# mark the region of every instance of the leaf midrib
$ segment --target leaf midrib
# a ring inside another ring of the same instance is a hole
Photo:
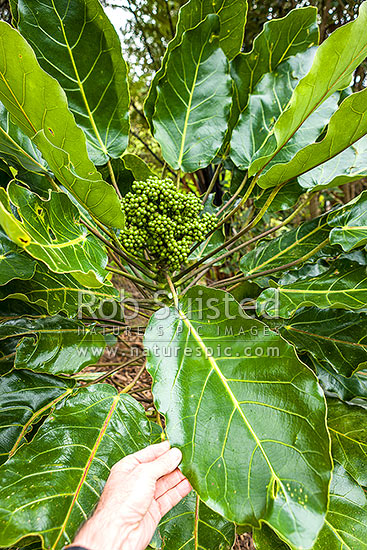
[[[58,402],[65,398],[73,392],[73,388],[69,388],[59,396],[48,403],[43,407],[33,413],[29,420],[25,423],[17,439],[9,453],[9,459],[13,456],[26,433],[30,425],[32,425],[37,418],[43,415],[43,413],[49,409],[53,408]]]
[[[219,378],[227,392],[235,408],[239,413],[245,424],[263,455],[274,480],[283,488],[283,484],[276,474],[270,461],[257,435],[242,410],[238,401],[232,391],[227,381],[213,357],[208,353],[205,344],[200,336],[182,310],[178,307],[177,311],[179,316],[186,326],[188,330],[194,337],[198,343],[204,354]],[[286,491],[283,491],[286,499]]]
[[[56,8],[54,0],[52,0],[52,5],[54,9],[56,15],[60,23],[61,30],[64,38],[66,47],[71,61],[80,91],[83,100],[94,132],[104,154],[108,156],[109,154],[107,149],[101,138],[98,128],[96,124],[85,93],[83,84],[80,78],[77,66],[71,49],[68,40],[62,18],[60,16]]]
[[[296,328],[290,325],[284,328],[290,332],[295,332],[319,339],[326,340],[335,343],[359,347],[367,351],[367,343],[366,345],[355,342],[351,342],[346,340],[342,340],[328,336],[317,334]]]
[[[179,156],[178,161],[179,168],[181,168],[184,153],[184,149],[186,141],[186,137],[188,125],[189,118],[191,113],[191,107],[194,93],[196,86],[198,75],[200,65],[204,50],[207,44],[205,42],[202,47],[198,59],[194,75],[193,83],[191,89],[188,102],[182,134],[181,144]]]
[[[87,476],[92,463],[98,450],[100,444],[104,436],[115,409],[117,405],[120,398],[120,394],[117,394],[113,401],[97,439],[92,449],[85,467],[77,487],[74,493],[74,495],[68,511],[66,515],[65,519],[61,527],[58,535],[54,543],[51,548],[51,550],[55,550],[58,543],[65,530],[70,517],[85,480]]]

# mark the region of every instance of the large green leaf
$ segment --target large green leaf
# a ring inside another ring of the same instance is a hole
[[[241,171],[247,169],[266,145],[275,123],[286,108],[294,90],[302,78],[306,75],[310,68],[315,54],[315,48],[311,48],[288,59],[280,64],[275,71],[267,73],[253,90],[249,97],[248,107],[240,114],[238,122],[234,128],[231,143],[231,158]],[[274,162],[287,162],[302,148],[316,140],[337,107],[338,93],[330,97],[312,113],[294,136],[289,139],[287,143],[281,150],[274,160],[269,162],[269,166]]]
[[[249,95],[265,74],[276,70],[278,65],[287,59],[301,52],[305,52],[310,47],[319,44],[319,33],[317,23],[317,10],[313,7],[306,7],[290,11],[284,18],[274,19],[265,23],[262,32],[255,38],[252,50],[246,53],[241,53],[231,62],[231,69],[236,87],[236,100],[238,113],[243,111],[247,105]]]
[[[364,491],[348,474],[339,464],[336,464],[333,473],[333,477],[330,492],[330,500],[329,509],[325,523],[316,543],[313,550],[367,550],[367,499]]]
[[[282,161],[282,154],[277,155],[273,160],[269,160],[269,170],[259,178],[258,183],[261,187],[272,187],[281,182],[291,181],[295,177],[301,175],[334,157],[336,158],[325,167],[326,175],[326,182],[321,177],[319,187],[329,186],[330,170],[338,170],[339,163],[343,161],[343,169],[348,171],[351,160],[344,157],[350,154],[349,147],[363,137],[367,132],[367,91],[363,90],[347,97],[333,115],[330,120],[326,135],[322,140],[304,147],[287,163],[273,164]],[[357,179],[359,171],[363,170],[364,161],[360,160],[356,168],[352,167],[352,172],[357,169],[352,179]],[[339,154],[346,149],[342,158],[338,159]],[[343,181],[350,181],[350,177]],[[344,128],[342,133],[339,129]],[[316,177],[320,175],[318,171]],[[363,146],[361,152],[364,152]]]
[[[0,285],[4,285],[13,279],[30,279],[34,274],[36,262],[26,253],[9,239],[6,234],[0,230]]]
[[[82,307],[86,314],[90,316],[97,308],[103,308],[103,302],[115,302],[119,300],[119,295],[117,291],[110,283],[106,283],[97,288],[87,288],[76,280],[69,274],[58,274],[50,272],[48,268],[43,264],[37,264],[35,273],[31,280],[23,281],[15,279],[0,288],[0,302],[9,298],[20,300],[33,304],[39,305],[47,309],[48,313],[52,315],[63,312],[70,317],[74,317]]]
[[[16,125],[12,123],[9,113],[0,102],[0,157],[3,158],[13,166],[20,167],[33,172],[48,172],[38,150],[31,141]]]
[[[234,542],[235,534],[234,524],[229,522],[205,505],[199,498],[193,490],[162,519],[159,525],[159,531],[162,542],[160,548],[167,550],[176,550],[179,548],[187,550],[231,550]]]
[[[327,362],[336,372],[346,376],[350,376],[359,370],[367,368],[367,312],[359,313],[351,311],[312,308],[308,308],[296,314],[289,322],[280,329],[282,335],[301,351],[307,351],[323,364]]]
[[[283,233],[278,237],[270,240],[262,240],[259,245],[242,257],[240,265],[241,269],[246,276],[255,276],[262,272],[280,267],[303,258],[312,256],[315,258],[330,253],[329,241],[328,241],[330,230],[328,226],[326,216],[320,216],[320,217],[300,225],[299,227]],[[258,284],[266,284],[267,280],[265,277],[260,277],[255,279]],[[320,249],[323,244],[326,245]]]
[[[25,315],[32,316],[38,316],[47,314],[46,310],[40,306],[36,306],[29,303],[27,304],[20,300],[9,300],[0,302],[0,317],[1,321],[5,320],[10,318],[21,317]]]
[[[268,206],[267,211],[269,213],[282,211],[294,208],[300,197],[305,192],[296,179],[286,185],[282,186],[272,200],[271,204]],[[258,195],[254,202],[256,208],[261,209],[269,198],[273,191],[271,188],[265,189],[257,188]]]
[[[82,130],[76,125],[74,118],[68,109],[66,95],[56,80],[42,70],[31,48],[20,34],[4,22],[0,22],[0,99],[10,113],[12,121],[28,136],[41,152],[43,157],[59,181],[68,188],[83,206],[93,215],[105,224],[123,228],[124,221],[118,197],[113,187],[104,182],[87,155],[85,137]]]
[[[152,81],[147,99],[144,106],[144,112],[152,130],[153,124],[152,120],[156,104],[158,92],[157,89],[160,79],[165,75],[167,67],[167,63],[173,50],[180,44],[184,32],[195,27],[205,19],[208,14],[218,14],[220,20],[219,39],[219,44],[223,51],[229,59],[233,59],[240,51],[243,45],[244,29],[246,23],[248,4],[247,0],[190,0],[180,9],[175,37],[168,45],[167,49],[163,58],[161,67],[154,77]]]
[[[326,429],[324,397],[313,374],[298,360],[292,347],[263,324],[247,316],[233,298],[224,292],[195,287],[185,295],[177,308],[168,308],[154,315],[146,332],[145,343],[148,350],[148,369],[153,378],[153,393],[157,407],[166,418],[166,430],[171,443],[180,447],[183,453],[182,469],[204,502],[228,519],[237,523],[257,526],[262,519],[298,548],[311,548],[323,523],[331,469],[328,436]]]
[[[8,458],[9,453],[13,454],[26,441],[25,436],[36,422],[46,415],[50,414],[58,402],[71,394],[74,382],[42,374],[38,374],[25,370],[12,372],[0,378],[0,464]]]
[[[336,395],[342,400],[346,401],[361,400],[367,400],[367,371],[360,371],[350,377],[346,377],[336,372],[329,363],[316,361],[314,358],[310,358],[311,363],[322,386],[326,392]]]
[[[0,324],[0,340],[15,337],[18,341],[14,366],[19,369],[27,368],[36,372],[55,374],[74,374],[90,364],[95,364],[101,356],[106,346],[106,341],[102,334],[96,331],[93,325],[89,328],[80,322],[59,316],[33,319],[24,318],[5,321]]]
[[[119,394],[109,385],[104,384],[81,389],[78,393],[56,408],[52,415],[43,424],[30,444],[22,447],[8,462],[2,472],[2,487],[0,491],[0,546],[11,546],[30,533],[41,536],[45,547],[60,549],[66,544],[70,544],[79,526],[92,512],[98,500],[112,465],[124,456],[149,444],[150,428],[143,409],[136,401],[126,394]]]
[[[266,313],[272,317],[277,315],[289,319],[301,306],[316,306],[321,309],[334,308],[358,310],[364,308],[367,302],[367,286],[366,267],[347,260],[336,261],[326,272],[314,277],[306,277],[289,284],[283,284],[276,288],[269,288],[263,291],[257,301],[260,312]]]
[[[333,478],[330,491],[330,505],[325,524],[313,549],[314,550],[367,550],[367,545],[366,539],[367,531],[367,499],[363,490],[348,474],[341,465],[336,464],[333,474]],[[257,550],[287,550],[288,546],[278,539],[275,535],[266,525],[260,530],[255,530],[254,541]]]
[[[121,157],[125,170],[130,171],[135,181],[144,181],[155,175],[146,163],[141,158],[134,154],[126,153]]]
[[[218,32],[220,19],[215,15],[210,15],[194,29],[185,32],[180,43],[171,53],[167,61],[166,74],[159,80],[158,93],[153,119],[155,137],[161,146],[164,158],[172,168],[192,172],[209,164],[214,158],[221,146],[226,132],[232,98],[232,85],[227,58],[219,46]]]
[[[272,135],[264,147],[262,152],[250,167],[249,174],[252,175],[264,169],[271,159],[283,148],[305,121],[319,106],[323,102],[335,92],[348,86],[350,82],[353,72],[366,56],[367,52],[367,37],[364,32],[367,22],[367,4],[362,2],[359,15],[357,19],[341,27],[331,34],[321,45],[318,49],[311,69],[298,85],[289,103],[288,107],[279,118],[274,127]],[[353,120],[348,122],[348,134],[349,126],[353,127]]]
[[[33,257],[46,263],[53,272],[60,273],[77,273],[82,280],[82,274],[88,274],[90,279],[96,277],[98,287],[98,281],[103,282],[107,274],[105,267],[107,263],[107,255],[101,242],[89,232],[83,224],[79,223],[80,213],[76,207],[65,193],[51,192],[48,200],[41,199],[38,195],[33,193],[26,188],[11,182],[8,188],[8,194],[12,205],[17,214],[17,218],[10,212],[4,212],[9,207],[6,203],[0,213],[0,223],[8,235],[17,245],[22,247]],[[9,217],[13,218],[13,224],[9,227]],[[0,198],[2,204],[5,193],[1,193]],[[27,236],[26,243],[23,235]]]
[[[344,250],[348,252],[354,248],[359,247],[367,243],[367,192],[363,192],[341,209],[329,214],[328,220],[328,224],[333,228],[330,234],[330,242],[333,244],[339,244]]]
[[[367,137],[362,137],[361,139],[328,161],[301,175],[298,179],[300,185],[306,190],[311,190],[315,191],[321,189],[339,186],[346,183],[358,180],[367,175]]]
[[[66,4],[63,0],[17,0],[17,25],[20,32],[32,46],[43,69],[59,81],[67,96],[69,105],[77,123],[84,131],[86,135],[89,155],[94,164],[101,165],[106,163],[110,157],[118,158],[127,147],[129,129],[128,108],[130,103],[127,79],[127,66],[121,55],[121,44],[116,32],[98,0],[74,0]]]
[[[333,456],[358,483],[363,486],[367,486],[367,409],[356,405],[346,404],[336,399],[328,398],[328,425],[331,436],[332,444],[332,452]]]

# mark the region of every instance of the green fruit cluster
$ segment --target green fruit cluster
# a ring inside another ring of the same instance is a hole
[[[127,193],[122,200],[122,207],[126,217],[126,226],[120,237],[123,246],[131,255],[143,257],[145,250],[149,257],[161,267],[173,271],[179,268],[181,264],[186,262],[192,245],[197,241],[202,241],[207,233],[215,228],[217,222],[215,214],[204,213],[200,216],[202,208],[201,200],[192,193],[184,193],[177,191],[174,182],[167,178],[162,180],[157,177],[151,177],[145,181],[134,182],[132,186],[132,192]]]

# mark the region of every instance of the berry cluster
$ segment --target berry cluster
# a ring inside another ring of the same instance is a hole
[[[151,177],[146,181],[133,183],[131,192],[127,193],[122,200],[122,205],[126,218],[126,226],[121,235],[121,241],[125,249],[135,256],[143,256],[145,250],[152,260],[156,262],[158,266],[173,271],[179,268],[181,264],[186,262],[191,248],[194,242],[203,240],[206,234],[214,228],[217,222],[214,214],[204,213],[200,216],[202,205],[200,200],[196,195],[178,192],[172,180],[168,179],[161,180],[157,177]]]

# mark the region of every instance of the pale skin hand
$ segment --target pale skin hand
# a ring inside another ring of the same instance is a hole
[[[161,518],[192,490],[188,481],[177,468],[183,456],[177,448],[170,449],[169,442],[165,442],[153,445],[126,457],[113,466],[96,510],[93,515],[83,526],[74,539],[73,545],[82,546],[90,550],[145,550],[148,545]]]

